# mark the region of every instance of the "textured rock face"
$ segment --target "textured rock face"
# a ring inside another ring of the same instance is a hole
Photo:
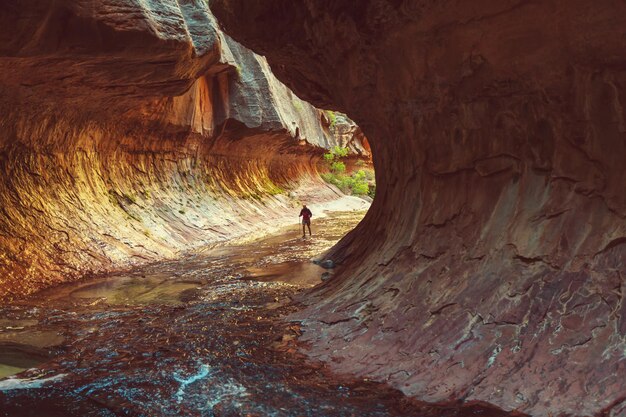
[[[623,415],[626,411],[626,302],[626,133],[624,104],[626,100],[626,5],[621,2],[554,1],[550,2],[491,1],[478,2],[375,0],[353,1],[321,0],[213,0],[212,7],[230,35],[268,58],[278,77],[313,104],[345,112],[360,125],[371,143],[377,175],[377,197],[365,220],[339,244],[332,256],[343,264],[343,272],[318,291],[317,301],[301,316],[309,328],[304,337],[312,343],[311,355],[329,361],[336,369],[387,381],[407,393],[429,401],[482,400],[535,415]]]
[[[326,111],[322,113],[322,122],[329,130],[338,143],[338,145],[349,149],[351,154],[364,156],[371,160],[371,150],[368,142],[360,127],[345,115],[341,113]]]
[[[0,300],[8,300],[72,278],[175,255],[179,251],[251,233],[280,223],[280,218],[293,217],[293,206],[306,189],[322,201],[335,195],[318,180],[315,163],[324,148],[337,143],[327,127],[321,123],[321,112],[299,99],[273,76],[266,61],[219,32],[205,1],[170,1],[152,2],[124,0],[39,2],[10,0],[0,4],[0,165],[3,178],[0,184]]]

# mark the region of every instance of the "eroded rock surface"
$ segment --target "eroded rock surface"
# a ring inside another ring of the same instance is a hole
[[[337,144],[320,111],[298,98],[272,75],[267,62],[219,31],[205,1],[182,1],[139,2],[134,0],[37,2],[9,0],[0,4],[0,165],[3,178],[0,185],[0,300],[6,301],[44,287],[84,275],[174,256],[179,252],[200,245],[209,244],[275,227],[288,216],[293,219],[293,206],[308,193],[315,193],[319,202],[336,196],[319,179],[315,165],[324,148]]]
[[[345,114],[331,111],[324,111],[322,114],[322,123],[326,126],[336,139],[339,146],[347,148],[354,154],[364,156],[371,159],[371,150],[368,142],[360,127],[355,122],[348,118]]]
[[[377,175],[377,198],[365,219],[336,249],[333,256],[344,268],[317,293],[318,298],[300,318],[306,323],[304,337],[310,343],[312,356],[326,360],[337,370],[387,381],[408,394],[427,401],[482,400],[535,415],[624,415],[626,391],[626,304],[623,299],[626,283],[626,112],[626,4],[612,1],[482,1],[478,2],[375,0],[213,0],[212,7],[230,35],[267,58],[278,77],[313,104],[345,112],[359,124],[371,143]]]

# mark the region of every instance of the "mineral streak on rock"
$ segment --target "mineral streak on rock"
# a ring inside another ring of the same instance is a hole
[[[328,361],[337,370],[386,381],[422,401],[482,400],[535,415],[623,415],[626,392],[626,281],[626,58],[626,3],[611,1],[560,0],[548,2],[505,1],[319,0],[213,0],[211,5],[227,32],[245,45],[266,56],[276,75],[298,94],[320,107],[342,110],[355,120],[369,139],[377,171],[377,197],[363,222],[337,246],[330,258],[343,263],[334,278],[317,291],[317,300],[301,315],[312,356]]]
[[[303,195],[303,189],[315,190],[319,201],[335,196],[318,178],[316,164],[324,149],[337,143],[318,110],[297,97],[273,76],[265,59],[250,52],[219,31],[205,1],[64,0],[52,2],[6,0],[0,6],[0,167],[3,179],[0,183],[0,300],[6,301],[49,285],[89,274],[173,256],[178,252],[198,245],[215,243],[275,225],[291,213],[295,199]]]

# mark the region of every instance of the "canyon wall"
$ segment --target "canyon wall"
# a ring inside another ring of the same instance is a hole
[[[197,246],[217,243],[277,226],[287,218],[294,220],[299,200],[314,195],[317,202],[337,196],[318,179],[316,163],[325,149],[337,144],[320,111],[298,98],[273,76],[266,61],[219,32],[205,1],[138,2],[133,0],[40,2],[9,0],[0,5],[0,196],[0,301],[9,301],[55,283],[169,257]]]
[[[428,401],[485,401],[534,415],[626,415],[626,118],[626,3],[609,0],[498,1],[326,0],[212,0],[211,5],[226,31],[241,43],[266,56],[276,75],[302,97],[316,105],[345,112],[363,129],[371,144],[377,176],[377,197],[363,222],[337,246],[330,256],[340,263],[339,274],[308,298],[309,307],[296,318],[302,319],[310,356],[329,362],[335,370],[386,381],[411,396]]]

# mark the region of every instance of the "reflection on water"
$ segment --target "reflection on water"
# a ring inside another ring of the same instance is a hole
[[[29,368],[27,367],[25,368],[17,367],[1,363],[0,364],[0,379],[4,378],[11,375],[17,374]],[[32,363],[34,367],[40,363]]]
[[[185,291],[199,289],[198,283],[179,282],[156,276],[149,276],[145,277],[137,276],[112,276],[104,279],[96,283],[85,286],[70,293],[71,297],[82,299],[98,299],[112,305],[162,303],[167,304],[176,304],[185,301],[180,297]]]
[[[36,367],[45,362],[48,358],[45,350],[37,348],[33,346],[10,343],[0,343],[0,379],[16,374],[28,369]]]
[[[110,305],[181,304],[200,298],[207,291],[213,291],[215,282],[231,282],[237,279],[266,282],[281,282],[300,287],[309,287],[321,283],[320,277],[326,270],[311,262],[329,249],[361,220],[365,211],[354,212],[337,212],[329,216],[318,219],[312,224],[314,235],[303,239],[298,225],[287,227],[272,236],[250,243],[203,250],[188,254],[175,261],[162,262],[123,274],[111,275],[67,284],[40,292],[34,298],[52,300],[63,306],[78,302],[91,303],[95,309]]]
[[[15,318],[11,319],[5,318],[0,320],[0,379],[19,373],[23,371],[40,365],[48,359],[48,349],[61,344],[65,340],[58,332],[39,328],[40,320]]]

